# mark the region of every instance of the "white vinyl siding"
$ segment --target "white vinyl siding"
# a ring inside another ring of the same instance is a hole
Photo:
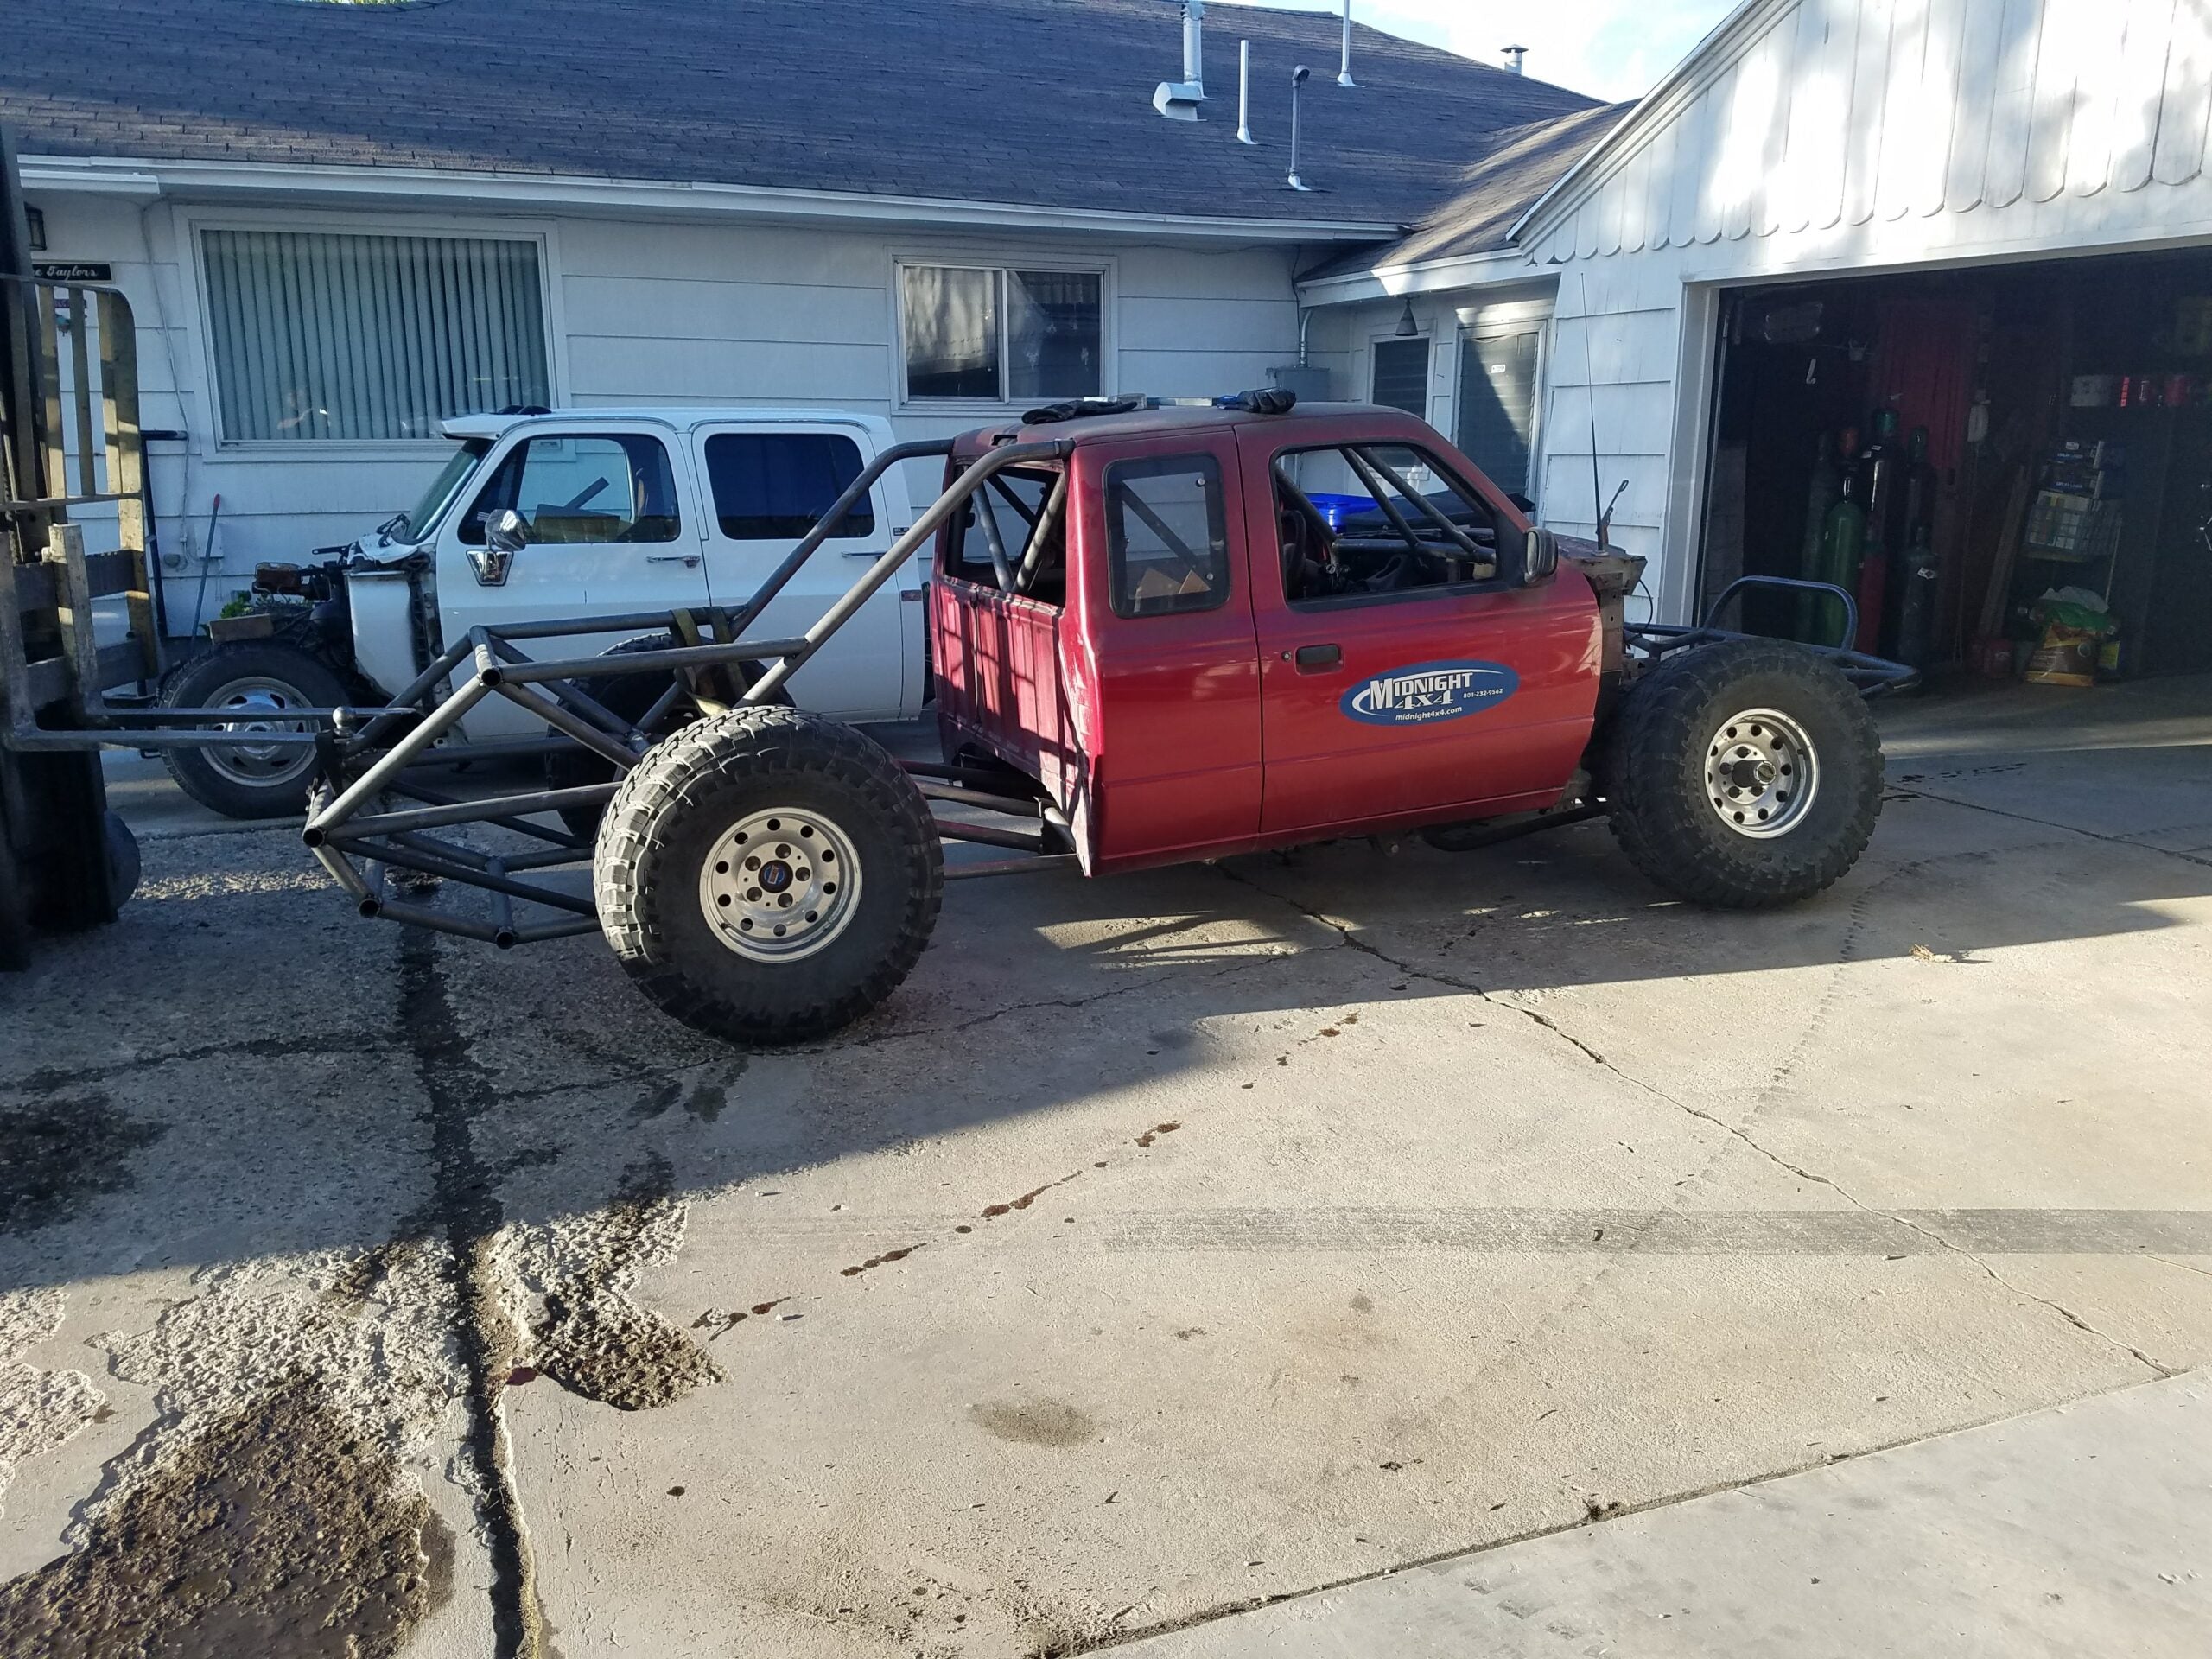
[[[537,243],[534,241],[439,236],[354,234],[210,228],[202,233],[205,289],[223,439],[231,442],[435,441],[441,420],[457,414],[549,403],[550,390]]]

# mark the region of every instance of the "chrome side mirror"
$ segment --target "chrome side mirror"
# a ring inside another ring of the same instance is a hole
[[[1527,534],[1522,571],[1522,585],[1531,585],[1550,579],[1557,572],[1559,556],[1557,539],[1554,532],[1543,528],[1531,528]]]
[[[483,523],[486,545],[481,549],[469,548],[468,557],[479,585],[491,586],[505,584],[515,554],[528,543],[528,522],[512,507],[489,515]]]

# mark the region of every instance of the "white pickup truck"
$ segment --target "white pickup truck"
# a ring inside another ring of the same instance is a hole
[[[414,507],[315,566],[262,568],[257,611],[216,626],[216,643],[169,677],[162,700],[171,706],[237,709],[238,744],[167,752],[177,783],[197,801],[233,817],[268,817],[302,811],[313,760],[308,749],[253,741],[254,733],[296,728],[285,709],[379,702],[407,685],[456,635],[475,625],[742,604],[836,497],[895,438],[885,419],[831,410],[709,409],[576,410],[452,418],[442,429],[459,446]],[[912,718],[925,696],[921,556],[912,571],[883,586],[791,681],[795,702],[854,722]],[[899,467],[892,467],[751,630],[762,638],[802,633],[913,520]],[[507,699],[488,698],[461,723],[461,742],[545,736]],[[510,508],[521,517],[525,543],[510,554],[492,544],[486,521]],[[577,641],[583,652],[610,649],[629,636],[615,632]]]

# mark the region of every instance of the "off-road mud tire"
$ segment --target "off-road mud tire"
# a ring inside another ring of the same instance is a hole
[[[217,645],[175,669],[161,687],[161,702],[167,707],[199,707],[226,686],[245,680],[264,680],[283,685],[298,696],[299,706],[327,708],[345,705],[353,701],[340,676],[322,659],[294,645],[263,639]],[[168,769],[182,791],[195,802],[230,818],[254,820],[302,815],[314,772],[310,766],[282,780],[264,786],[243,782],[218,768],[204,748],[169,748],[162,753]]]
[[[943,849],[925,801],[885,750],[852,728],[804,710],[768,706],[739,709],[689,724],[649,751],[609,804],[598,835],[593,886],[602,931],[626,971],[661,1009],[701,1032],[749,1046],[775,1047],[832,1033],[878,1006],[906,979],[927,943],[942,905]],[[752,814],[776,808],[813,813],[835,821],[849,841],[863,874],[849,921],[817,954],[786,963],[759,963],[722,943],[701,904],[702,871],[718,838]]]
[[[1631,862],[1659,887],[1696,904],[1721,908],[1764,908],[1804,899],[1828,887],[1852,868],[1871,839],[1884,789],[1879,733],[1860,695],[1842,674],[1821,657],[1783,642],[1745,639],[1688,650],[1663,662],[1632,686],[1603,753],[1601,780],[1614,836]],[[1789,717],[1810,741],[1818,760],[1819,784],[1802,817],[1785,832],[1757,840],[1729,829],[1705,792],[1706,758],[1719,722],[1742,710],[1766,708]]]
[[[578,683],[582,691],[612,713],[634,723],[647,715],[673,680],[672,671],[653,671],[629,675],[586,678]],[[578,747],[556,751],[545,758],[546,787],[557,790],[613,781],[613,766],[599,756]],[[595,836],[605,810],[603,804],[558,808],[558,815],[571,834],[588,840]],[[609,656],[675,648],[676,640],[664,632],[624,639],[601,654]],[[748,687],[766,671],[760,663],[747,660],[734,665],[741,686]],[[789,694],[780,690],[770,700],[773,706],[790,706]]]

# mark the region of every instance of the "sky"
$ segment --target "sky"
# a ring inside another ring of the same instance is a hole
[[[1530,75],[1611,101],[1634,99],[1647,92],[1737,5],[1739,0],[1354,0],[1354,20],[1494,64],[1500,60],[1498,48],[1512,43],[1529,48],[1525,71]],[[1301,10],[1338,10],[1338,0],[1245,0],[1249,3]]]

